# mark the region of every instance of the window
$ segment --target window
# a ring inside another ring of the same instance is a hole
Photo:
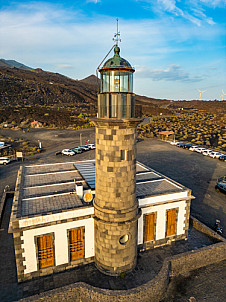
[[[172,209],[167,211],[167,223],[166,232],[166,236],[171,236],[176,234],[176,229],[177,213],[177,209]]]
[[[69,245],[70,261],[78,259],[85,257],[84,256],[83,232],[83,228],[75,228],[77,229],[69,230]]]
[[[118,98],[117,94],[112,94],[111,97],[111,117],[113,118],[117,118],[118,116],[118,107],[117,109],[118,105]]]
[[[133,90],[133,75],[131,72],[127,71],[109,70],[111,71],[105,71],[101,73],[101,91],[102,93],[111,92],[132,92]]]
[[[121,160],[127,160],[127,150],[121,150]]]
[[[125,73],[121,72],[120,85],[120,91],[123,92],[128,92],[129,90],[129,77],[128,73],[124,72]]]
[[[110,83],[109,78],[109,72],[103,72],[103,74],[101,76],[101,92],[109,92],[109,87]]]
[[[133,90],[133,74],[130,73],[129,76],[129,92],[132,92]]]
[[[129,236],[130,235],[126,234],[122,236],[121,236],[119,240],[119,242],[121,245],[125,245],[129,240]]]
[[[55,265],[54,264],[54,260],[53,243],[53,236],[52,234],[48,234],[43,236],[37,237],[38,258],[39,268],[44,268]]]
[[[155,213],[151,213],[146,215],[145,214],[144,225],[144,242],[149,241],[150,241],[154,240],[155,234],[155,218],[156,214]]]

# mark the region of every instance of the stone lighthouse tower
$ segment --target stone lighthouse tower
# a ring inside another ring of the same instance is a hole
[[[141,119],[134,118],[135,108],[135,96],[133,93],[133,74],[135,70],[131,66],[129,62],[120,57],[120,50],[117,42],[114,51],[114,55],[111,59],[107,60],[99,70],[101,77],[100,92],[98,96],[98,118],[94,120],[96,128],[96,174],[95,197],[94,207],[95,213],[95,263],[98,269],[102,272],[109,275],[116,276],[123,272],[132,270],[136,264],[137,252],[137,221],[139,217],[136,195],[136,128]]]

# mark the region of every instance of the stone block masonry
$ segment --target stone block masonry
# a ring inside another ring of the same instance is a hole
[[[137,250],[137,221],[139,217],[138,208],[138,203],[136,197],[136,131],[137,119],[123,120],[113,120],[95,119],[96,127],[96,186],[94,207],[95,211],[94,219],[95,237],[95,263],[99,270],[109,275],[118,275],[123,272],[132,270],[136,266]]]

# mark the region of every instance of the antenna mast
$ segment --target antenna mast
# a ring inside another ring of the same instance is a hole
[[[117,33],[114,34],[114,36],[113,40],[115,43],[111,48],[107,54],[104,58],[99,65],[96,70],[97,84],[99,88],[98,77],[98,72],[100,68],[100,67],[105,60],[108,56],[112,50],[115,46],[118,46],[118,42],[121,42],[120,36],[120,32],[118,30],[118,18],[116,18],[117,24]]]
[[[118,18],[116,18],[117,24],[117,31],[114,35],[113,41],[117,44],[114,45],[118,46],[118,42],[121,42],[120,35],[120,33],[118,29]]]

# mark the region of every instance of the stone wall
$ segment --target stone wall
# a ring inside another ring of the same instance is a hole
[[[2,198],[0,200],[0,228],[1,226],[2,220],[4,212],[5,205],[7,198],[11,196],[13,197],[13,193],[15,192],[11,191],[10,190],[8,186],[6,186],[3,193]]]
[[[203,233],[206,234],[206,235],[216,239],[216,240],[221,241],[225,239],[223,237],[219,235],[211,229],[204,224],[202,223],[197,219],[192,216],[190,216],[190,226],[191,224],[194,228]]]
[[[0,201],[0,227],[1,225],[3,215],[4,209],[6,198],[6,193],[4,190],[2,197]]]
[[[213,245],[201,248],[197,250],[193,250],[185,253],[173,256],[170,260],[171,265],[171,269],[170,276],[174,277],[187,272],[198,269],[205,266],[219,262],[225,259],[226,259],[226,243],[225,241]]]
[[[87,302],[126,302],[130,301],[131,302],[158,302],[162,297],[167,288],[169,281],[169,275],[170,265],[169,261],[165,261],[158,275],[154,279],[143,285],[133,289],[127,290],[112,290],[96,288],[87,284],[81,282],[58,289],[52,290],[47,293],[45,293],[21,300],[21,302],[35,301],[62,302],[60,301]]]

